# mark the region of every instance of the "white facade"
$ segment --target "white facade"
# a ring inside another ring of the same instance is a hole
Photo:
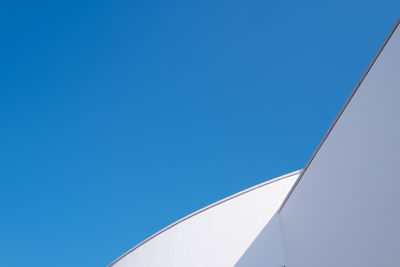
[[[400,266],[400,176],[399,172],[400,158],[400,29],[397,27],[369,70],[328,135],[303,173],[301,178],[280,213],[284,237],[285,253],[288,267],[308,267],[313,266],[336,267],[352,267],[356,266],[371,267],[391,267]]]
[[[283,267],[374,267],[378,266],[391,267],[400,266],[400,214],[398,206],[400,202],[400,176],[397,171],[400,166],[400,28],[397,23],[393,30],[305,168],[301,173],[295,172],[239,193],[190,215],[156,234],[129,251],[110,265],[117,266],[142,266],[151,267],[160,266],[187,267],[192,266]]]
[[[298,171],[264,183],[234,195],[201,210],[173,224],[132,249],[110,265],[114,267],[141,266],[151,267],[156,266],[172,266],[176,267],[201,266],[219,267],[224,266],[233,266],[240,258],[253,241],[266,225],[276,212],[298,176]]]
[[[276,213],[273,217],[259,234],[239,260],[235,265],[235,267],[264,267],[275,266],[280,267],[285,265],[285,254],[283,240],[282,235],[282,231],[279,214],[280,213]]]

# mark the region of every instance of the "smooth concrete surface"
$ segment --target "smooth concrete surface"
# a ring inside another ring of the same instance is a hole
[[[305,170],[300,180],[280,212],[281,218],[287,267],[353,267],[357,266],[370,267],[400,267],[400,214],[399,210],[400,198],[400,31],[398,26],[379,55],[313,159]]]
[[[165,267],[170,266],[177,267],[200,266],[214,267],[234,266],[274,215],[298,176],[299,172],[295,172],[286,176],[260,185],[226,199],[190,216],[167,228],[136,247],[112,263],[113,267],[141,266],[146,267]]]

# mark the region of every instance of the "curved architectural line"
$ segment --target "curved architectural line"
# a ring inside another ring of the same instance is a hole
[[[123,254],[111,263],[109,267],[114,265],[126,256],[138,248],[142,246],[151,240],[156,237],[177,225],[189,219],[206,211],[223,203],[255,190],[265,186],[283,179],[297,175],[302,171],[298,170],[288,174],[275,178],[259,184],[252,187],[239,192],[223,199],[207,206],[192,213],[186,216],[167,226],[161,230],[157,232],[138,244]]]
[[[291,173],[265,182],[218,201],[171,224],[143,241],[125,253],[108,266],[117,267],[145,266],[150,267],[168,266],[181,267],[218,267],[225,266],[266,267],[287,266],[298,267],[321,266],[333,267],[340,266],[399,266],[400,213],[396,210],[400,196],[400,182],[397,171],[400,154],[400,124],[398,119],[400,112],[400,71],[400,23],[399,19],[349,97],[303,170]]]

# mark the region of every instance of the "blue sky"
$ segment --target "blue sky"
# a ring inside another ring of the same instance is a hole
[[[0,253],[2,266],[104,266],[137,243],[174,221],[202,207],[250,186],[303,167],[396,21],[400,5],[400,1],[212,1],[3,1],[0,5],[0,188]]]

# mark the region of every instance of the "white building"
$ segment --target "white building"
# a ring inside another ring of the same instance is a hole
[[[398,22],[358,84],[314,154],[303,170],[277,178],[244,191],[213,204],[178,221],[150,237],[127,252],[110,265],[114,267],[138,266],[155,267],[225,266],[304,267],[400,267],[400,175],[398,170],[400,165],[400,31]]]

